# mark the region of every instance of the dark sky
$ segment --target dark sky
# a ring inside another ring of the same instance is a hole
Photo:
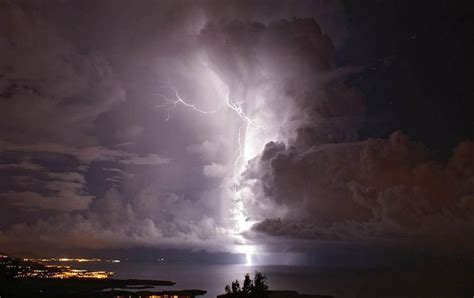
[[[65,252],[124,255],[134,251],[153,255],[153,251],[181,255],[202,249],[202,260],[213,259],[208,253],[241,253],[267,264],[286,258],[295,262],[316,258],[315,251],[350,259],[362,252],[376,259],[384,252],[472,257],[474,228],[473,17],[473,8],[459,1],[259,1],[0,1],[0,224],[0,250],[30,253],[33,243],[37,254],[61,254]]]
[[[370,70],[358,82],[367,99],[368,111],[368,119],[376,122],[371,127],[369,123],[366,132],[368,136],[385,136],[393,130],[400,129],[415,139],[427,145],[443,157],[450,153],[453,146],[463,139],[473,138],[474,124],[470,113],[473,109],[473,33],[473,8],[468,2],[456,1],[418,1],[414,2],[392,1],[366,1],[363,5],[350,1],[344,1],[350,31],[348,41],[341,51],[341,63],[360,63],[368,66]]]

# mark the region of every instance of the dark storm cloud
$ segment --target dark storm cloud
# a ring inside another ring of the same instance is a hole
[[[256,225],[254,229],[270,235],[320,240],[357,241],[416,243],[416,246],[427,247],[434,251],[457,246],[457,252],[469,253],[472,249],[472,240],[468,235],[472,234],[474,225],[473,204],[474,144],[470,142],[460,143],[454,150],[452,157],[445,163],[432,160],[426,150],[399,132],[394,132],[388,140],[376,139],[350,143],[315,145],[307,150],[300,151],[291,146],[268,144],[261,157],[254,160],[246,174],[257,195],[255,205],[257,209],[260,200],[269,200],[279,208],[284,207],[288,210],[281,218],[269,218]]]
[[[3,58],[0,63],[1,78],[0,91],[1,131],[4,140],[19,142],[44,141],[56,141],[86,144],[92,142],[86,131],[92,127],[94,119],[113,105],[125,99],[124,91],[105,60],[95,55],[85,55],[78,52],[68,40],[64,39],[55,27],[42,16],[24,10],[12,3],[3,1],[0,20],[0,54]]]
[[[105,161],[113,161],[128,165],[155,165],[166,164],[170,162],[170,160],[159,156],[158,154],[152,154],[142,155],[135,153],[114,148],[99,147],[75,147],[54,143],[39,143],[28,145],[18,145],[4,142],[0,142],[0,152],[13,152],[25,154],[38,153],[46,153],[61,156],[69,156],[77,160],[81,166],[86,166],[94,162]],[[34,166],[28,162],[22,161],[21,163],[14,165],[17,167],[29,167],[32,169]],[[6,164],[4,167],[15,166]]]
[[[24,158],[26,159],[23,159],[17,163],[10,163],[0,164],[0,170],[12,170],[12,169],[16,170],[21,169],[19,170],[37,171],[42,169],[43,168],[39,165],[33,162],[28,158]]]

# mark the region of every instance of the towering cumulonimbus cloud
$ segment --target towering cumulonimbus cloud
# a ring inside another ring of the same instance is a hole
[[[259,129],[250,131],[246,139],[246,150],[250,151],[247,157],[252,158],[269,140],[291,140],[303,147],[308,146],[315,140],[320,143],[337,142],[357,139],[357,131],[363,121],[365,112],[364,98],[358,91],[344,83],[343,75],[355,71],[355,68],[336,68],[334,45],[328,35],[322,32],[318,23],[312,18],[295,19],[289,20],[280,20],[266,23],[234,21],[224,24],[209,24],[201,31],[200,38],[212,67],[229,88],[230,95],[234,100],[243,101],[244,112],[253,120]]]
[[[201,41],[205,46],[208,57],[216,71],[229,87],[231,96],[244,102],[246,112],[255,122],[259,129],[250,130],[245,138],[247,150],[253,150],[253,154],[249,154],[247,161],[265,148],[261,160],[267,160],[270,153],[286,149],[284,143],[296,147],[287,150],[289,155],[297,148],[298,152],[310,148],[316,144],[339,143],[358,140],[357,132],[365,116],[364,98],[358,91],[344,82],[344,75],[356,70],[336,67],[334,47],[330,38],[322,32],[319,25],[314,19],[307,19],[280,20],[267,24],[235,21],[225,25],[211,24],[205,27],[201,34]],[[299,176],[306,174],[288,170],[286,175],[293,180],[301,180]],[[279,186],[275,184],[276,189],[268,187],[263,190],[267,193],[278,191]],[[254,162],[251,161],[245,177],[250,174]],[[287,178],[280,181],[286,183]],[[278,201],[280,197],[273,196]]]
[[[260,233],[287,239],[303,239],[316,241],[388,243],[441,252],[452,252],[453,246],[458,246],[459,252],[464,254],[472,251],[472,240],[465,237],[473,232],[474,214],[472,207],[473,202],[474,148],[471,141],[460,142],[447,162],[434,160],[427,149],[411,140],[401,132],[394,132],[386,139],[361,139],[358,133],[365,119],[365,107],[364,98],[359,91],[346,83],[345,77],[358,68],[340,68],[335,65],[335,50],[328,36],[324,35],[314,19],[295,19],[272,22],[267,24],[247,22],[234,22],[224,25],[209,24],[201,34],[210,60],[222,79],[230,86],[230,93],[245,101],[246,111],[262,126],[260,131],[250,131],[246,139],[249,146],[263,149],[253,158],[249,158],[240,180],[240,191],[246,218],[257,223],[253,229],[257,235],[247,234],[258,242]]]

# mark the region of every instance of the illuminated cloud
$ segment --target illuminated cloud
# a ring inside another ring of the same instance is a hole
[[[269,200],[277,209],[284,205],[288,212],[280,218],[266,218],[253,228],[273,236],[320,240],[392,242],[402,244],[410,243],[420,247],[428,247],[432,250],[441,250],[455,242],[464,254],[472,249],[470,241],[462,236],[472,232],[473,215],[472,210],[472,175],[474,171],[474,146],[472,142],[463,142],[456,147],[451,158],[445,163],[432,160],[428,152],[420,145],[411,141],[402,132],[395,132],[387,139],[373,139],[352,143],[317,145],[301,152],[294,147],[286,148],[282,146],[278,150],[270,143],[260,158],[252,161],[254,165],[245,175],[254,180],[252,193],[256,195],[252,200]]]
[[[206,207],[181,198],[175,194],[163,192],[157,189],[147,188],[134,198],[125,198],[117,190],[112,188],[104,196],[93,203],[87,213],[83,214],[62,213],[32,225],[24,224],[17,224],[7,231],[0,235],[0,242],[2,246],[8,249],[35,243],[38,249],[48,248],[50,252],[56,252],[66,248],[85,249],[104,249],[108,248],[137,246],[146,247],[192,249],[206,249],[212,251],[219,251],[226,250],[227,243],[232,240],[226,229],[219,227],[211,217],[206,216]],[[43,200],[50,200],[50,198],[42,198],[36,202],[44,204]],[[156,199],[160,199],[160,205],[156,204]]]
[[[186,151],[192,154],[197,154],[201,156],[205,161],[214,159],[222,148],[220,148],[219,144],[206,140],[205,141],[199,144],[193,144],[186,147]]]
[[[224,165],[216,163],[212,163],[204,166],[203,169],[203,174],[208,177],[213,178],[224,178],[229,173],[229,169]]]

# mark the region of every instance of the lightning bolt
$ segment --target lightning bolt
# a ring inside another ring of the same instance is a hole
[[[226,95],[224,99],[225,106],[239,117],[243,124],[238,128],[237,145],[237,156],[233,164],[233,197],[232,202],[235,208],[230,211],[235,221],[232,234],[235,239],[241,244],[237,246],[240,251],[245,254],[247,265],[252,265],[252,256],[255,250],[253,246],[248,244],[241,233],[246,231],[251,227],[252,223],[248,221],[244,213],[244,207],[242,198],[238,188],[238,182],[240,171],[240,167],[244,154],[246,139],[251,128],[261,128],[257,125],[257,120],[250,117],[246,114],[243,107],[244,101],[235,101],[231,99],[229,87],[226,85]],[[166,101],[155,108],[167,108],[167,114],[166,121],[171,120],[171,110],[177,107],[177,105],[182,105],[199,113],[207,115],[216,113],[221,109],[222,103],[215,109],[211,110],[205,110],[187,101],[181,97],[178,91],[169,81],[166,86],[161,86],[172,90],[174,95],[174,100],[162,94],[158,94]]]
[[[231,99],[229,89],[226,85],[226,95],[224,99],[224,103],[227,108],[234,113],[241,119],[242,123],[238,130],[237,142],[237,156],[233,163],[233,202],[237,209],[233,210],[237,224],[234,228],[234,234],[240,234],[249,228],[249,224],[248,224],[243,211],[243,205],[241,196],[238,190],[238,179],[240,172],[240,166],[244,154],[246,139],[250,129],[255,128],[260,128],[257,125],[257,120],[250,117],[246,114],[243,107],[244,101],[236,101]],[[205,115],[217,113],[221,108],[222,104],[221,102],[216,109],[206,110],[196,106],[196,105],[188,102],[181,97],[177,89],[168,81],[167,84],[160,87],[171,89],[174,95],[174,99],[170,98],[163,94],[159,94],[165,101],[163,104],[155,105],[156,108],[167,108],[167,114],[166,121],[171,120],[171,110],[177,107],[177,105],[182,105],[195,111]]]
[[[211,110],[204,110],[200,108],[193,104],[191,104],[187,102],[182,98],[177,90],[172,84],[168,82],[166,86],[159,86],[163,88],[168,88],[172,90],[174,94],[176,99],[171,99],[165,95],[160,93],[159,96],[163,98],[165,102],[165,103],[159,105],[155,105],[155,108],[166,108],[167,110],[167,114],[166,121],[169,121],[171,118],[171,111],[172,109],[177,107],[178,104],[182,104],[182,105],[195,111],[204,114],[212,114],[216,113],[220,110],[221,106],[220,104],[217,109]]]

